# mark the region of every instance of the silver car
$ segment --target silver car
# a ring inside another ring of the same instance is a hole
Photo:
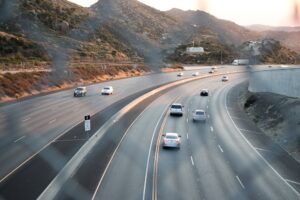
[[[164,136],[163,141],[163,148],[171,147],[174,148],[180,148],[181,142],[180,135],[176,133],[165,133],[167,134],[163,135]]]
[[[184,106],[182,104],[178,103],[173,103],[170,108],[170,115],[174,115],[181,116],[183,115],[183,108]]]
[[[229,81],[229,77],[227,76],[223,76],[222,79],[223,82]]]
[[[198,110],[193,111],[193,121],[206,121],[206,114],[204,110],[196,109]]]
[[[77,87],[74,91],[74,97],[82,96],[80,97],[85,96],[86,96],[87,90],[87,88],[85,87]]]

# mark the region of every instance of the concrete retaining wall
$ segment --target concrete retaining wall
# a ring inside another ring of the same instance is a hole
[[[248,91],[252,92],[270,92],[278,94],[287,96],[300,98],[300,68],[293,68],[291,69],[271,70],[256,72],[252,72],[250,76],[249,85]]]

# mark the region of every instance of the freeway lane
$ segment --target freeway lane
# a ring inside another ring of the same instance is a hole
[[[178,95],[187,95],[190,91],[199,90],[199,88],[206,87],[221,78],[218,77],[213,80],[205,79],[173,89],[153,102],[137,120],[128,131],[126,136],[122,142],[109,167],[106,174],[103,179],[96,194],[95,199],[141,199],[145,195],[146,199],[151,196],[152,174],[151,172],[153,160],[153,152],[151,151],[151,155],[148,163],[149,147],[155,145],[156,140],[154,136],[159,128],[161,119],[163,118],[163,114],[166,109],[168,109],[170,102],[174,101]],[[145,177],[148,176],[147,183],[145,186]],[[150,173],[145,173],[147,167],[149,172]]]
[[[300,199],[297,195],[264,161],[249,145],[241,136],[227,114],[225,97],[232,86],[244,80],[244,76],[238,75],[230,76],[230,83],[221,83],[219,78],[203,80],[182,86],[169,92],[152,103],[144,113],[139,117],[128,131],[98,188],[95,199]],[[206,123],[192,123],[190,114],[176,118],[162,115],[166,108],[175,100],[185,105],[185,112],[189,113],[195,108],[205,108],[209,114],[209,118]],[[161,134],[170,131],[179,132],[182,136],[182,146],[180,150],[161,149],[160,137],[156,139],[159,129]],[[213,93],[211,97],[207,98],[199,97],[199,90],[203,87],[210,89]],[[158,140],[158,159],[155,163],[155,145]]]
[[[223,157],[218,145],[216,136],[214,132],[215,131],[211,125],[212,114],[208,112],[209,117],[206,122],[193,122],[191,112],[195,109],[203,109],[207,111],[211,95],[214,95],[217,90],[222,90],[225,84],[217,80],[208,88],[212,91],[209,97],[199,97],[199,91],[182,99],[181,103],[187,106],[186,110],[188,111],[184,117],[180,118],[169,117],[166,124],[163,129],[163,133],[170,132],[176,132],[182,135],[182,145],[179,152],[172,150],[160,150],[160,155],[158,163],[158,172],[157,191],[157,199],[167,199],[171,196],[171,199],[247,199],[242,190],[231,168],[227,164]]]

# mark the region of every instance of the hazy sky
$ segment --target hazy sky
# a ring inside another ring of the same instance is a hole
[[[286,25],[299,25],[299,19],[297,24],[293,18],[293,6],[296,1],[300,4],[300,0],[138,0],[144,3],[156,8],[160,10],[168,10],[175,7],[185,10],[198,10],[196,9],[204,10],[215,16],[219,18],[226,19],[233,21],[241,25],[260,24],[277,26]],[[89,6],[98,0],[69,0],[83,6]]]

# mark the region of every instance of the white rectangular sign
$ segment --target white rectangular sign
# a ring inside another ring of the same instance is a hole
[[[84,122],[85,127],[85,131],[90,131],[91,129],[91,124],[90,120],[85,120],[85,124]]]

